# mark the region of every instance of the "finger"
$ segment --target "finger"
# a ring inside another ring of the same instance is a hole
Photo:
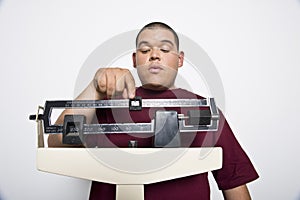
[[[108,98],[110,98],[114,95],[116,86],[116,78],[114,74],[112,74],[106,73],[106,93]]]
[[[128,99],[129,98],[128,95],[126,87],[123,91],[122,96],[124,99]]]
[[[97,90],[102,93],[106,93],[106,81],[107,83],[105,73],[102,71],[99,72],[101,73],[97,73],[95,78],[96,80],[96,85],[97,83],[96,88]]]
[[[116,93],[122,93],[124,91],[125,87],[125,75],[123,75],[121,76],[116,78]]]
[[[126,86],[127,92],[127,96],[130,98],[134,98],[135,96],[136,87],[135,86],[135,82],[133,77],[130,72],[126,74],[125,79]]]

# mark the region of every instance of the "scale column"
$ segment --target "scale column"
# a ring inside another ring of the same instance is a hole
[[[126,200],[130,199],[131,200],[144,200],[144,186],[143,184],[133,185],[118,184],[117,186],[116,184],[116,200]]]

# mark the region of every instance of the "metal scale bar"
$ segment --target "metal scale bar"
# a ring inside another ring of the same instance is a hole
[[[46,101],[44,109],[43,107],[38,108],[44,110],[43,114],[31,115],[30,120],[43,120],[44,124],[44,132],[53,134],[56,133],[62,133],[64,128],[63,125],[52,125],[50,120],[52,111],[55,108],[77,109],[82,108],[129,108],[129,110],[141,110],[146,107],[186,107],[209,107],[210,111],[210,123],[203,125],[186,125],[185,121],[188,117],[178,113],[178,123],[180,132],[184,132],[217,130],[219,117],[218,111],[213,98],[205,99],[142,99],[139,97],[136,98],[128,100],[86,100]],[[153,119],[151,123],[133,123],[99,124],[82,124],[81,130],[85,134],[95,134],[118,133],[154,133],[155,120]]]
[[[163,107],[194,107],[209,106],[207,99],[145,99],[137,98],[133,99],[127,100],[122,99],[118,100],[74,100],[68,101],[70,100],[62,101],[46,101],[45,107],[47,111],[47,107],[52,108],[74,108],[72,109],[81,108],[127,108],[134,107],[136,106],[130,105],[134,102],[138,102],[137,101],[142,103],[142,105],[137,105],[136,107],[140,106],[145,107],[158,107],[156,108]],[[212,100],[213,98],[209,99]]]

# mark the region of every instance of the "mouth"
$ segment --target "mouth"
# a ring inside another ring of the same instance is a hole
[[[163,70],[163,68],[159,65],[150,65],[150,67],[148,69],[149,72],[155,74],[156,74]]]

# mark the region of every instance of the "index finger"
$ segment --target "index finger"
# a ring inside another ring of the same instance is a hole
[[[134,98],[135,96],[136,89],[135,84],[134,78],[133,77],[130,72],[128,73],[127,73],[125,77],[125,81],[127,92],[127,96],[130,98]]]

